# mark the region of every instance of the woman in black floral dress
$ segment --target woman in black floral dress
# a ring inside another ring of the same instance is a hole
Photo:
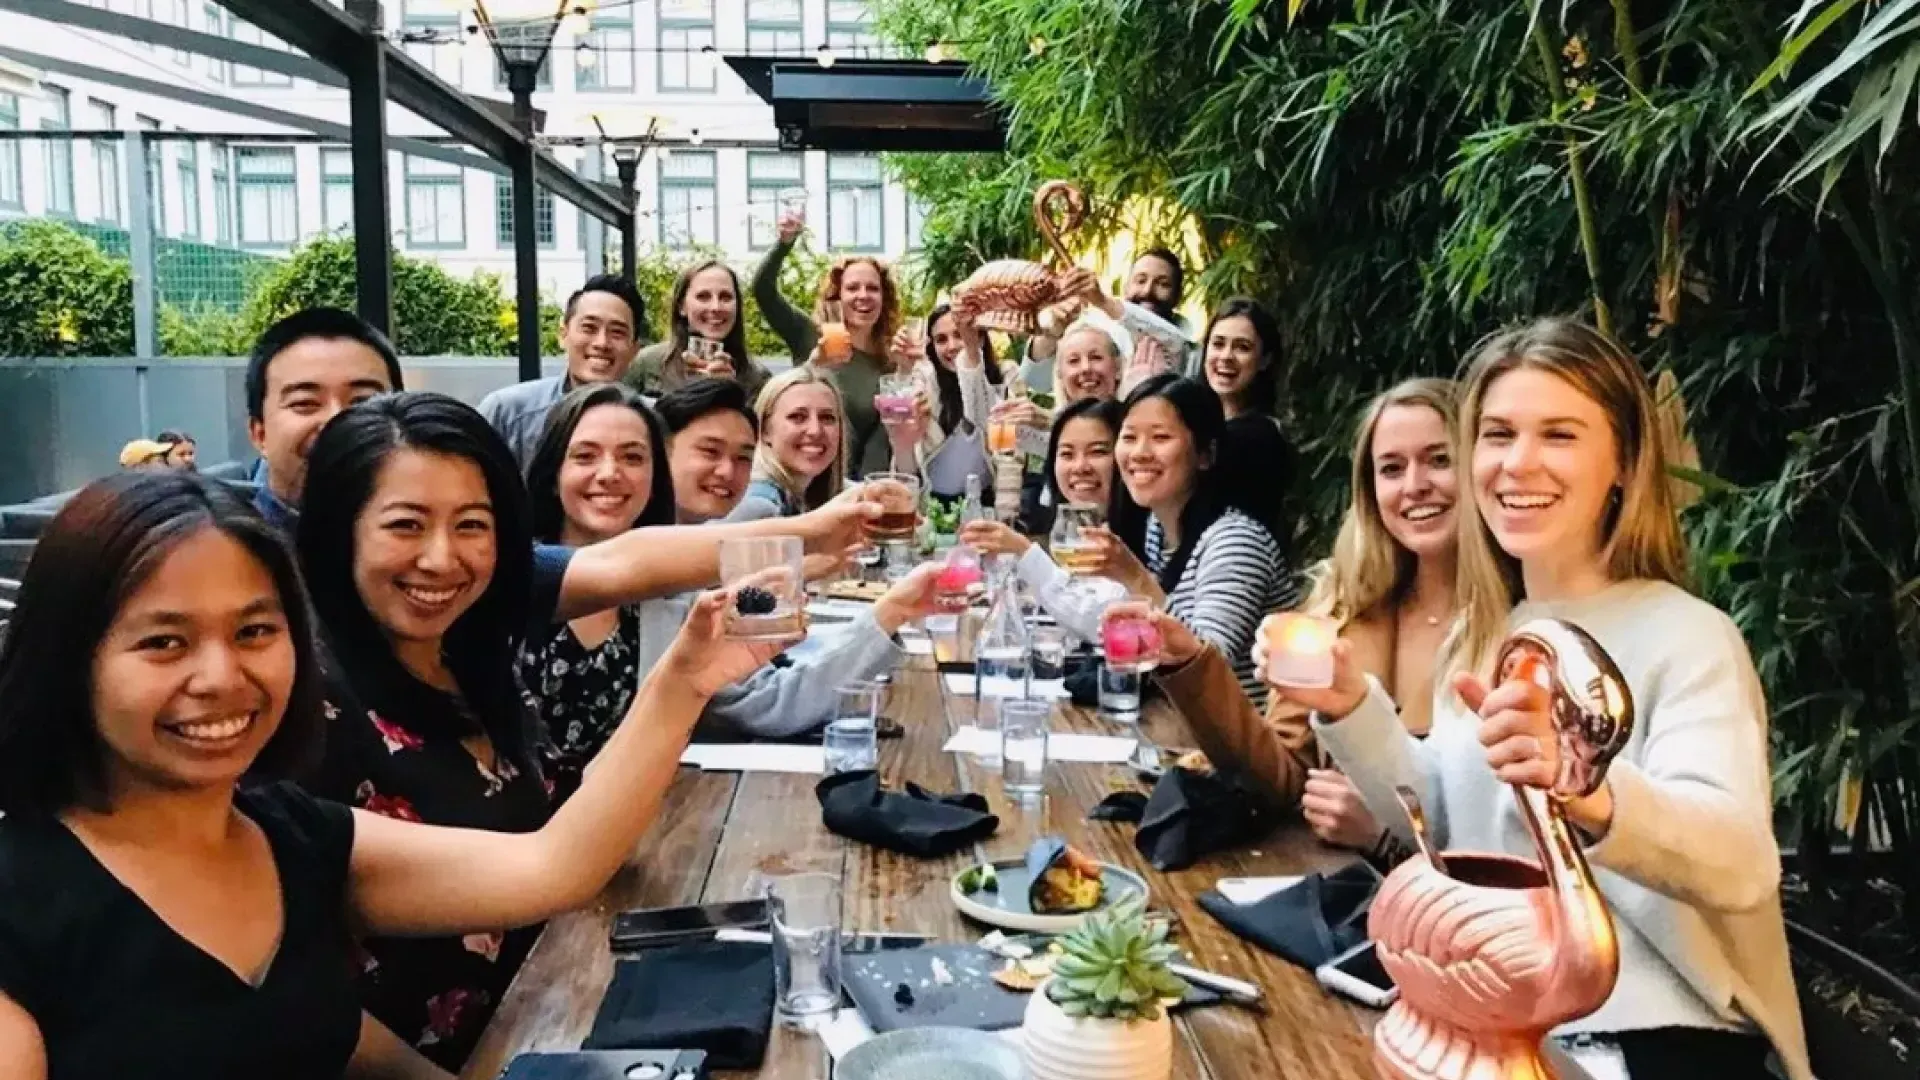
[[[329,651],[326,750],[314,792],[390,818],[500,833],[532,833],[549,821],[551,792],[540,765],[535,724],[525,710],[514,674],[514,656],[527,625],[532,544],[524,492],[509,451],[477,412],[451,397],[405,392],[376,398],[339,415],[323,431],[310,454],[309,483],[298,533],[299,555]],[[361,944],[359,985],[368,1011],[442,1067],[459,1070],[537,935],[537,926],[451,937],[368,937]]]

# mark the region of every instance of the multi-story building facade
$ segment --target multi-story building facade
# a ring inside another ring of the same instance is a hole
[[[916,246],[919,214],[903,190],[884,175],[876,154],[778,151],[771,111],[725,66],[721,54],[815,56],[822,45],[852,54],[875,44],[866,0],[600,0],[583,29],[562,29],[534,100],[561,162],[591,171],[587,141],[603,127],[611,137],[638,136],[655,120],[668,148],[652,150],[640,164],[636,228],[642,250],[717,246],[743,269],[771,244],[777,207],[801,190],[818,244],[897,257]],[[350,157],[345,146],[285,138],[290,128],[57,68],[0,70],[0,131],[148,130],[221,134],[223,139],[163,140],[150,158],[146,180],[154,222],[162,235],[275,256],[320,233],[352,230]],[[404,153],[390,155],[391,223],[399,251],[438,262],[457,274],[487,269],[512,279],[510,186],[504,176]],[[0,37],[43,56],[76,58],[95,68],[341,124],[348,122],[345,91],[287,75],[0,12]],[[0,217],[45,216],[123,227],[128,204],[122,146],[113,140],[0,140]],[[388,35],[448,82],[476,96],[505,99],[504,77],[462,0],[386,0]],[[543,191],[537,201],[541,288],[556,297],[576,287],[590,267],[584,215]],[[279,44],[209,0],[81,0],[92,5],[271,48]],[[441,133],[396,106],[388,119],[391,135],[430,137]]]

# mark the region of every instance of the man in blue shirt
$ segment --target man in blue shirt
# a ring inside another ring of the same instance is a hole
[[[643,299],[624,277],[608,274],[591,278],[566,301],[559,339],[568,364],[565,373],[499,388],[484,397],[477,408],[507,444],[524,474],[544,433],[547,415],[565,394],[580,386],[621,380],[639,352],[641,336],[646,333]]]

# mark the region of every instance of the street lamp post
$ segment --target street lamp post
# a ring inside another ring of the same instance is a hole
[[[635,282],[637,259],[637,185],[638,169],[645,151],[645,144],[615,143],[612,152],[623,196],[627,217],[622,230],[622,274],[630,284]]]
[[[536,121],[532,100],[541,67],[548,61],[555,34],[563,20],[586,17],[586,4],[573,0],[474,0],[475,16],[504,71],[511,100],[514,125],[527,139],[511,163],[519,366],[520,380],[529,381],[540,377],[541,350],[540,344],[537,229],[535,183]]]

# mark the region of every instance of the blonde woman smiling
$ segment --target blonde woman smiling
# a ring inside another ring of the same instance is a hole
[[[1534,849],[1508,784],[1549,788],[1560,764],[1547,694],[1528,680],[1488,683],[1494,653],[1513,626],[1548,616],[1578,623],[1614,658],[1627,680],[1637,712],[1633,735],[1597,791],[1562,804],[1583,840],[1618,929],[1620,970],[1614,994],[1598,1011],[1559,1030],[1616,1048],[1633,1080],[1670,1077],[1761,1078],[1771,1044],[1792,1080],[1811,1078],[1779,901],[1780,855],[1772,830],[1766,702],[1746,644],[1728,616],[1687,592],[1686,550],[1672,502],[1655,400],[1637,360],[1600,332],[1572,320],[1547,319],[1493,336],[1479,349],[1465,381],[1459,456],[1470,464],[1471,498],[1461,504],[1459,596],[1462,624],[1442,660],[1448,683],[1436,689],[1432,728],[1424,743],[1409,736],[1384,685],[1364,671],[1352,642],[1336,643],[1336,679],[1330,690],[1280,690],[1318,715],[1314,731],[1375,811],[1405,839],[1411,833],[1392,791],[1407,784],[1421,797],[1443,847],[1532,855]]]
[[[846,476],[843,403],[835,385],[826,375],[811,367],[796,367],[768,381],[756,403],[760,437],[747,494],[726,520],[748,521],[796,515],[826,503],[842,490]]]

